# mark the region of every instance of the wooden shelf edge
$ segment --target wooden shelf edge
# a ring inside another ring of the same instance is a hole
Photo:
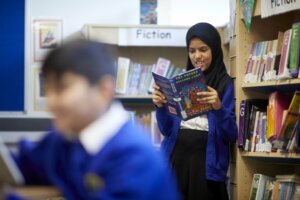
[[[284,153],[276,152],[278,153],[261,152],[241,152],[241,156],[244,157],[252,157],[269,158],[274,158],[291,159],[300,159],[300,153]]]
[[[286,80],[269,81],[264,82],[250,83],[244,83],[242,84],[242,88],[246,88],[259,87],[267,87],[272,86],[270,87],[276,86],[280,86],[296,84],[300,84],[300,79],[288,79]]]
[[[125,99],[133,99],[131,100],[137,99],[141,100],[142,99],[148,99],[146,100],[152,99],[152,96],[150,95],[142,95],[138,96],[130,95],[115,95],[116,100],[117,99],[122,99],[120,100]]]

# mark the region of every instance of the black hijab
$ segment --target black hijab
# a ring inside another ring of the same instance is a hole
[[[217,90],[219,96],[222,98],[227,87],[232,81],[231,77],[227,73],[225,65],[223,61],[223,54],[221,46],[221,39],[219,34],[215,27],[210,24],[206,23],[198,23],[189,28],[187,33],[186,38],[187,49],[189,49],[190,40],[194,38],[198,38],[208,45],[211,49],[212,55],[212,61],[210,66],[204,73],[205,78],[208,85]],[[194,69],[194,68],[188,56],[186,70]]]

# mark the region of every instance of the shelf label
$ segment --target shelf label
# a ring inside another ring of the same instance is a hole
[[[119,28],[118,39],[118,45],[123,46],[186,46],[185,41],[185,37],[187,30],[188,29],[182,29],[162,28]]]
[[[292,0],[261,0],[261,17],[264,18],[286,12],[300,9],[300,1]]]

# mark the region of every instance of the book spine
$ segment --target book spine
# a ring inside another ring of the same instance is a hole
[[[242,149],[244,149],[245,139],[245,109],[246,103],[244,99],[243,101],[241,101],[240,105],[240,109],[239,124],[239,128],[238,143],[238,147]]]
[[[290,73],[293,78],[296,78],[298,75],[298,70],[299,56],[298,58],[299,52],[299,35],[300,23],[294,23],[292,27],[291,45],[290,54]]]
[[[281,57],[279,67],[278,74],[278,78],[283,77],[281,78],[286,78],[288,74],[285,73],[288,71],[288,59],[290,48],[291,30],[292,29],[288,29],[284,34],[283,44],[281,53]]]

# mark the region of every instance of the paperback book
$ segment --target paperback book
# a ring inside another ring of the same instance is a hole
[[[174,116],[179,117],[184,120],[187,120],[203,114],[207,112],[212,109],[211,105],[209,104],[200,103],[198,100],[199,96],[196,94],[199,92],[206,91],[207,87],[204,75],[201,69],[197,68],[183,73],[176,76],[172,78],[167,78],[163,76],[157,74],[153,72],[152,73],[155,82],[160,88],[160,89],[164,94],[166,98],[167,102],[167,109],[169,114]]]

